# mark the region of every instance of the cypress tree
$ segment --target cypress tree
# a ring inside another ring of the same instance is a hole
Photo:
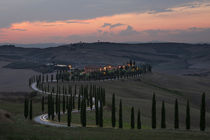
[[[77,92],[77,85],[75,85],[75,91],[74,93],[76,96]]]
[[[186,129],[189,130],[190,128],[190,109],[189,100],[187,100],[186,114]]]
[[[67,119],[69,128],[71,125],[71,114],[72,110],[71,105],[71,100],[69,100],[68,108],[67,112],[68,110],[68,118]]]
[[[103,104],[105,107],[106,103],[106,99],[105,92],[105,88],[102,89],[103,93],[102,91],[103,95],[102,93],[103,99]]]
[[[69,101],[68,97],[70,96],[66,96],[66,109],[68,110],[69,105]]]
[[[116,123],[115,110],[115,94],[113,94],[112,99],[112,127],[115,127]]]
[[[81,106],[80,100],[81,96],[80,98],[80,94],[79,92],[78,101],[78,110],[80,110],[80,104]]]
[[[90,109],[92,110],[93,105],[93,101],[92,97],[93,99],[92,95],[92,91],[91,89],[90,96],[90,100],[89,98],[90,104]]]
[[[49,94],[48,95],[48,117],[50,120],[51,114],[51,99],[50,101],[51,98]]]
[[[24,116],[26,120],[28,116],[28,103],[29,105],[28,101],[29,102],[27,98],[25,98],[24,107]]]
[[[152,105],[152,128],[155,129],[156,127],[156,99],[155,94],[153,94]]]
[[[60,96],[59,94],[58,101],[58,120],[60,123]]]
[[[135,127],[135,122],[134,111],[134,107],[132,107],[131,110],[131,129],[134,129]]]
[[[178,104],[178,100],[176,98],[175,103],[175,115],[174,113],[175,117],[174,124],[174,128],[177,129],[179,128],[179,115]]]
[[[58,114],[58,94],[56,94],[56,114]]]
[[[45,106],[44,96],[42,96],[42,113],[44,113],[44,104]]]
[[[206,109],[205,97],[205,93],[203,93],[202,96],[201,104],[200,115],[200,129],[201,131],[205,131],[206,125],[206,117],[205,119]]]
[[[100,112],[99,117],[100,115],[99,119],[100,121],[99,122],[99,126],[102,127],[103,127],[103,103],[104,102],[100,101]]]
[[[54,120],[54,99],[51,95],[52,100],[51,98],[52,101],[51,102],[51,108],[52,120]]]
[[[83,110],[82,116],[83,122],[83,127],[86,127],[86,101],[84,97],[83,102],[83,108],[82,106]]]
[[[80,114],[80,120],[82,127],[83,125],[83,109],[84,105],[82,104],[84,104],[83,100],[85,99],[83,97],[82,103],[81,101]]]
[[[165,114],[166,116],[165,111],[165,103],[166,102],[162,101],[162,105],[161,114],[161,128],[166,128],[166,123]]]
[[[66,109],[65,100],[65,95],[63,93],[63,107],[62,105],[63,109],[63,114],[64,114]]]
[[[73,96],[72,99],[72,108],[75,109],[75,96]]]
[[[123,124],[122,111],[122,101],[120,99],[119,112],[119,128],[123,128]]]
[[[96,95],[95,102],[95,113],[96,125],[98,125],[98,97]]]
[[[31,109],[33,109],[32,104],[32,99],[30,99],[30,108],[29,117],[31,121],[32,119],[33,110]]]
[[[138,110],[137,123],[137,128],[140,129],[141,129],[141,123],[140,110]]]

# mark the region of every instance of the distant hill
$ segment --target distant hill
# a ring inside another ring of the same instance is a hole
[[[153,67],[155,71],[163,71],[172,73],[185,74],[189,74],[206,72],[210,71],[210,44],[195,44],[173,43],[145,43],[137,44],[115,43],[101,42],[99,43],[81,43],[65,45],[54,47],[39,49],[41,48],[26,48],[16,47],[12,45],[0,46],[0,61],[10,61],[11,63],[6,67],[12,68],[29,69],[33,69],[39,71],[40,66],[44,64],[53,62],[63,64],[71,64],[77,67],[82,67],[86,65],[90,65],[121,64],[126,62],[130,59],[135,59],[137,63],[150,63]]]
[[[63,44],[59,43],[39,43],[37,44],[11,44],[13,45],[17,46],[16,47],[31,48],[45,48],[52,47],[56,47]],[[0,46],[7,45],[11,43],[0,43]]]

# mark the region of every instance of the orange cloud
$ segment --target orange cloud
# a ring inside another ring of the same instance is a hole
[[[141,13],[130,13],[110,16],[100,17],[92,19],[84,20],[70,20],[50,22],[43,22],[39,21],[35,22],[29,22],[15,23],[10,26],[12,27],[0,29],[7,35],[0,37],[0,42],[7,42],[26,43],[49,42],[54,42],[51,40],[48,37],[55,36],[65,37],[73,35],[84,35],[93,33],[103,35],[98,33],[98,29],[101,32],[110,32],[116,34],[123,30],[125,30],[128,25],[138,32],[142,31],[151,30],[186,30],[193,27],[202,28],[210,28],[210,20],[209,16],[210,10],[210,2],[202,3],[195,3],[190,3],[190,4],[168,9],[165,11],[156,13],[152,11]],[[117,26],[114,28],[107,27],[101,28],[104,23],[127,25],[127,26]],[[116,36],[116,41],[120,40],[120,36]],[[61,40],[64,41],[69,41],[67,40]],[[98,39],[92,40],[94,41]]]

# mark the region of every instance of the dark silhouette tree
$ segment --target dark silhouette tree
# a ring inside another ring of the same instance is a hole
[[[42,113],[44,113],[44,112],[45,106],[44,108],[45,104],[44,96],[42,96]]]
[[[58,101],[58,120],[60,123],[60,96],[59,94]]]
[[[99,120],[99,126],[102,127],[103,127],[103,103],[104,102],[100,101],[100,105],[99,118],[100,122]]]
[[[122,100],[120,100],[119,109],[119,128],[123,128],[123,122],[122,109]]]
[[[165,117],[166,119],[165,107],[165,103],[166,102],[162,101],[162,105],[161,114],[161,128],[166,128],[166,120]]]
[[[190,128],[190,109],[189,100],[187,100],[186,113],[186,129],[189,130]]]
[[[29,103],[28,98],[25,98],[24,105],[24,116],[26,120],[28,116],[28,111],[29,107],[28,109]]]
[[[48,94],[48,117],[50,120],[51,116],[51,95]]]
[[[63,107],[63,113],[65,113],[66,107],[65,99],[65,95],[63,95],[63,104],[62,109]]]
[[[84,97],[83,101],[83,105],[82,110],[83,111],[82,116],[82,120],[83,118],[82,123],[83,121],[82,126],[85,127],[86,127],[86,101]]]
[[[205,93],[203,93],[202,96],[201,104],[200,115],[200,129],[201,131],[205,131],[206,127],[206,117],[205,119],[206,115],[205,117],[206,113],[206,108],[205,97]]]
[[[33,113],[32,100],[31,98],[30,100],[30,108],[29,117],[31,121],[32,119]]]
[[[112,127],[115,127],[116,123],[115,109],[115,94],[113,94],[112,99]]]
[[[55,115],[54,112],[55,114],[54,107],[54,99],[51,95],[52,100],[51,98],[51,111],[52,119],[53,121],[55,116],[53,115]]]
[[[131,110],[131,129],[134,129],[135,127],[135,120],[134,111],[134,107],[132,107]]]
[[[152,105],[152,128],[155,129],[156,127],[156,99],[155,94],[153,94]]]
[[[137,123],[137,128],[140,129],[141,129],[141,115],[140,117],[141,113],[140,115],[140,110],[138,110]]]
[[[80,110],[80,108],[81,102],[80,104],[81,100],[80,102],[81,98],[80,100],[81,96],[79,92],[78,101],[78,110]]]
[[[72,110],[71,105],[72,104],[71,101],[72,103],[71,99],[69,99],[68,110],[67,108],[68,114],[67,120],[69,128],[71,125],[71,114]]]
[[[100,124],[99,123],[98,118],[98,111],[99,113],[98,108],[98,97],[96,95],[95,100],[95,113],[96,125]]]
[[[179,112],[178,105],[178,101],[176,98],[175,103],[175,111],[174,116],[175,114],[174,119],[175,117],[174,123],[174,127],[175,129],[179,129]]]

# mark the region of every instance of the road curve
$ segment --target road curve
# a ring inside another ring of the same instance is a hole
[[[61,123],[49,120],[48,119],[48,114],[44,114],[34,117],[35,118],[33,120],[37,123],[44,125],[58,127],[68,127],[67,124],[68,123]],[[31,84],[31,88],[35,91],[42,94],[49,94],[56,95],[56,93],[53,93],[45,92],[37,88],[37,84],[36,82]],[[81,125],[79,124],[71,124],[70,128],[71,127],[81,127]],[[92,111],[93,109],[94,111],[95,107],[93,104],[92,110],[90,109],[92,108],[88,107],[85,109],[88,111]],[[76,109],[71,111],[73,112],[71,113],[76,113],[80,112],[80,111]],[[64,94],[60,94],[61,96]],[[61,111],[61,115],[63,114]],[[94,102],[94,97],[93,100]]]

